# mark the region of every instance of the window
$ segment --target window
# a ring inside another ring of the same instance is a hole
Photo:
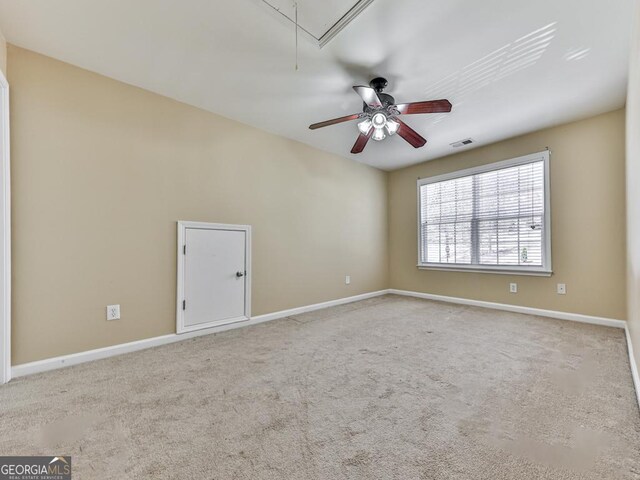
[[[486,270],[507,273],[551,274],[550,226],[549,203],[549,183],[548,179],[549,151],[418,181],[419,267],[426,268],[481,271]]]

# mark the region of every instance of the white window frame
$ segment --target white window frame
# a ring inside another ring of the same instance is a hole
[[[425,270],[495,273],[501,274],[547,276],[552,276],[551,227],[551,204],[549,171],[550,159],[550,151],[546,150],[541,152],[471,168],[432,177],[417,179],[417,245],[418,261],[417,268]],[[544,161],[544,211],[542,257],[542,266],[509,266],[487,265],[469,265],[422,262],[422,251],[421,226],[422,210],[420,190],[422,186],[430,184],[502,169],[531,163]]]

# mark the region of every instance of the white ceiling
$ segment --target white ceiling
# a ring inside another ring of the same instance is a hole
[[[322,50],[303,33],[299,39],[298,72],[296,68],[294,25],[260,0],[20,0],[0,0],[0,28],[9,42],[316,147],[384,169],[393,169],[461,151],[448,144],[471,136],[480,145],[621,107],[625,98],[633,0],[377,0]],[[428,139],[427,147],[415,150],[397,136],[381,142],[370,142],[362,155],[349,154],[358,132],[355,121],[310,132],[308,124],[361,111],[361,101],[350,88],[381,74],[390,79],[389,93],[400,103],[446,97],[455,105],[451,114],[406,116],[406,122]],[[299,19],[317,27],[334,20],[351,0],[298,0]]]

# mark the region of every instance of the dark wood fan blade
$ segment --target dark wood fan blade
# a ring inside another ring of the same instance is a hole
[[[313,130],[321,128],[328,126],[345,122],[358,119],[360,116],[360,114],[355,114],[346,116],[313,124],[309,126],[309,129]]]
[[[354,86],[353,88],[356,92],[369,107],[376,108],[381,108],[383,105],[374,88],[366,86]]]
[[[353,147],[351,151],[352,154],[358,154],[362,152],[370,139],[374,129],[372,127],[367,134],[360,134]]]
[[[450,112],[452,108],[451,103],[446,99],[427,101],[402,104],[396,105],[396,107],[401,114],[418,114],[439,113]]]
[[[414,130],[405,123],[398,118],[394,118],[396,122],[401,123],[397,133],[405,140],[409,143],[415,148],[419,148],[424,146],[428,141],[425,139]]]

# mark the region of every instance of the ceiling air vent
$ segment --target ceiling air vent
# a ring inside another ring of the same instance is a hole
[[[456,142],[450,144],[452,147],[457,148],[469,145],[475,142],[470,138],[469,138],[467,139],[466,139]]]

